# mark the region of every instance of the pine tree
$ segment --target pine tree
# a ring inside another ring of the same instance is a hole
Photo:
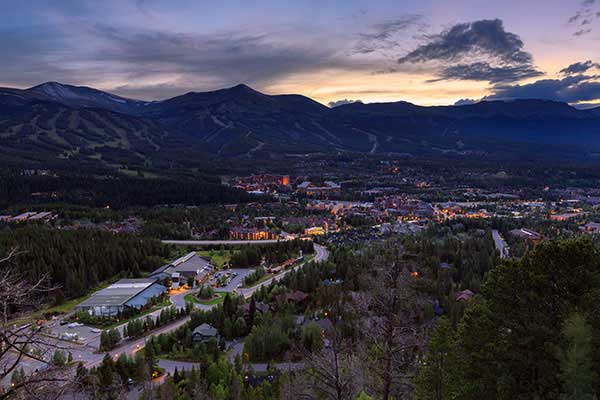
[[[66,359],[64,351],[60,350],[56,350],[53,355],[53,357],[52,361],[55,366],[61,367],[65,366],[66,362]]]
[[[443,400],[451,397],[450,395],[452,379],[451,378],[451,373],[456,366],[453,362],[454,360],[454,333],[450,321],[444,316],[440,321],[429,341],[429,348],[425,359],[416,379],[416,389],[415,398],[418,400]]]
[[[566,347],[560,351],[559,356],[561,368],[560,376],[563,384],[562,391],[562,396],[564,400],[591,400],[595,399],[593,388],[593,382],[595,378],[595,374],[592,368],[592,329],[583,316],[579,313],[573,313],[565,322],[562,330],[562,334],[566,342]]]
[[[154,351],[154,342],[151,340],[152,341],[148,342],[144,349],[144,363],[146,366],[151,378],[154,371],[156,371],[157,367],[157,363]]]
[[[109,350],[111,347],[111,340],[109,335],[107,331],[105,330],[106,331],[102,331],[100,338],[100,350],[105,351]]]

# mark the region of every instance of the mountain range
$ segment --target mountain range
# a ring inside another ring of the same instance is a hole
[[[383,154],[410,157],[479,157],[487,159],[541,159],[552,157],[571,159],[595,158],[600,152],[600,108],[578,110],[564,103],[540,100],[490,101],[468,105],[425,107],[405,102],[363,104],[355,103],[330,108],[302,95],[266,95],[244,85],[208,92],[192,92],[161,101],[145,101],[125,98],[92,88],[49,82],[27,89],[0,88],[0,156],[8,162],[27,163],[73,160],[101,163],[113,167],[122,165],[156,167],[175,164],[189,166],[216,157],[268,158],[322,153],[327,154],[350,153]]]

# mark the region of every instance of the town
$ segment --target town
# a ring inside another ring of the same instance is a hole
[[[543,242],[558,237],[595,237],[600,231],[600,192],[593,188],[556,185],[554,180],[531,187],[508,184],[509,172],[484,173],[485,186],[443,184],[443,175],[397,166],[392,162],[380,161],[378,171],[365,176],[343,173],[333,167],[327,175],[305,175],[262,173],[229,178],[224,184],[249,195],[249,201],[216,205],[163,204],[150,207],[129,206],[124,208],[79,206],[43,201],[36,205],[39,194],[34,192],[24,206],[7,204],[0,218],[4,228],[3,248],[10,249],[10,231],[26,237],[42,233],[50,238],[67,234],[88,241],[98,235],[108,241],[134,236],[158,242],[142,252],[155,255],[152,260],[166,260],[161,264],[132,259],[128,262],[139,265],[134,272],[102,275],[89,289],[74,284],[60,285],[61,299],[50,294],[48,305],[23,307],[9,322],[16,338],[33,329],[41,339],[28,345],[22,356],[11,353],[17,367],[1,381],[6,391],[29,376],[48,374],[69,377],[75,364],[84,367],[90,377],[106,367],[108,360],[134,364],[144,362],[139,353],[157,340],[150,370],[153,385],[159,387],[167,378],[201,366],[202,354],[217,352],[234,364],[240,362],[255,387],[275,368],[278,376],[301,366],[305,357],[295,352],[293,342],[313,334],[328,347],[335,333],[322,290],[342,285],[347,276],[331,269],[348,248],[374,248],[400,240],[407,252],[413,251],[421,259],[407,268],[412,279],[442,285],[447,289],[419,300],[423,323],[448,314],[455,320],[480,289],[485,272],[504,259],[519,259]],[[273,332],[258,334],[261,329],[274,329],[281,317],[296,321],[277,335],[288,337],[282,347],[264,348],[258,341],[271,339]],[[121,389],[133,398],[147,389],[144,377],[132,372]],[[429,241],[458,244],[458,250],[439,250],[430,255],[422,246]],[[309,287],[296,281],[306,274],[317,274]],[[463,246],[477,246],[469,255],[460,253]],[[466,269],[474,261],[481,270],[477,272]],[[162,343],[175,340],[188,344],[173,346]],[[68,384],[64,385],[66,393],[75,390]],[[59,173],[54,173],[45,179],[57,179]],[[477,260],[487,256],[484,264]]]

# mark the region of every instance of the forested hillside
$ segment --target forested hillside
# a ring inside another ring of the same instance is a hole
[[[165,204],[176,204],[195,205],[211,203],[215,204],[247,202],[253,197],[243,191],[221,185],[218,178],[201,177],[195,178],[182,177],[175,179],[156,179],[137,177],[115,176],[101,177],[85,175],[62,176],[58,177],[44,176],[25,176],[9,173],[0,175],[0,207],[6,207],[16,203],[55,202],[93,206],[119,208],[131,206],[151,206]]]
[[[600,324],[600,253],[588,238],[571,240],[544,242],[520,261],[508,261],[488,273],[482,293],[466,311],[464,318],[455,328],[446,320],[442,320],[429,344],[429,351],[417,381],[417,399],[595,399],[593,393],[600,393]]]
[[[13,249],[17,249],[16,256],[9,261],[23,275],[24,279],[36,282],[47,274],[47,285],[58,286],[57,290],[47,293],[59,303],[63,298],[74,298],[88,293],[90,289],[102,282],[119,274],[121,276],[140,277],[143,271],[150,271],[163,264],[168,256],[168,250],[160,242],[128,235],[116,235],[111,233],[98,231],[65,231],[36,226],[26,226],[13,229],[7,228],[0,230],[0,255],[5,256]]]

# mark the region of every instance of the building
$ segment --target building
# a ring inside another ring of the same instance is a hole
[[[471,290],[467,289],[462,291],[461,291],[456,294],[456,300],[459,301],[464,301],[468,302],[469,301],[473,298],[474,294]]]
[[[590,222],[579,228],[583,231],[592,234],[596,234],[600,233],[600,223],[594,222]]]
[[[335,182],[329,181],[325,181],[323,185],[321,186],[316,185],[309,181],[305,181],[297,186],[297,191],[304,193],[307,195],[324,195],[333,194],[337,195],[341,194],[341,186]]]
[[[156,279],[163,280],[170,279],[172,283],[170,288],[176,288],[187,283],[188,278],[192,278],[198,283],[203,283],[214,270],[214,266],[206,259],[200,256],[195,252],[191,252],[186,255],[175,260],[169,264],[163,266],[152,272],[149,276]]]
[[[279,234],[269,229],[265,228],[250,228],[238,227],[230,229],[230,238],[233,240],[275,240],[279,238]]]
[[[142,279],[122,279],[104,289],[95,293],[89,298],[76,306],[76,309],[80,311],[86,311],[92,315],[101,316],[113,316],[130,308],[137,309],[141,309],[149,303],[151,299],[161,295],[166,292],[166,287],[158,283],[156,278],[146,278]]]
[[[569,212],[571,213],[553,214],[550,215],[550,219],[554,221],[566,221],[570,219],[579,217],[580,216],[584,215],[584,213],[574,212]]]
[[[192,333],[192,342],[206,342],[214,338],[218,341],[219,337],[218,330],[207,323],[203,323],[195,328]]]
[[[315,227],[306,228],[304,231],[304,234],[307,235],[323,235],[327,232],[326,231],[323,227],[319,226],[315,226]]]
[[[529,229],[525,228],[519,228],[521,229],[516,229],[509,231],[509,234],[514,237],[527,240],[538,241],[541,239],[541,235],[538,233]]]

